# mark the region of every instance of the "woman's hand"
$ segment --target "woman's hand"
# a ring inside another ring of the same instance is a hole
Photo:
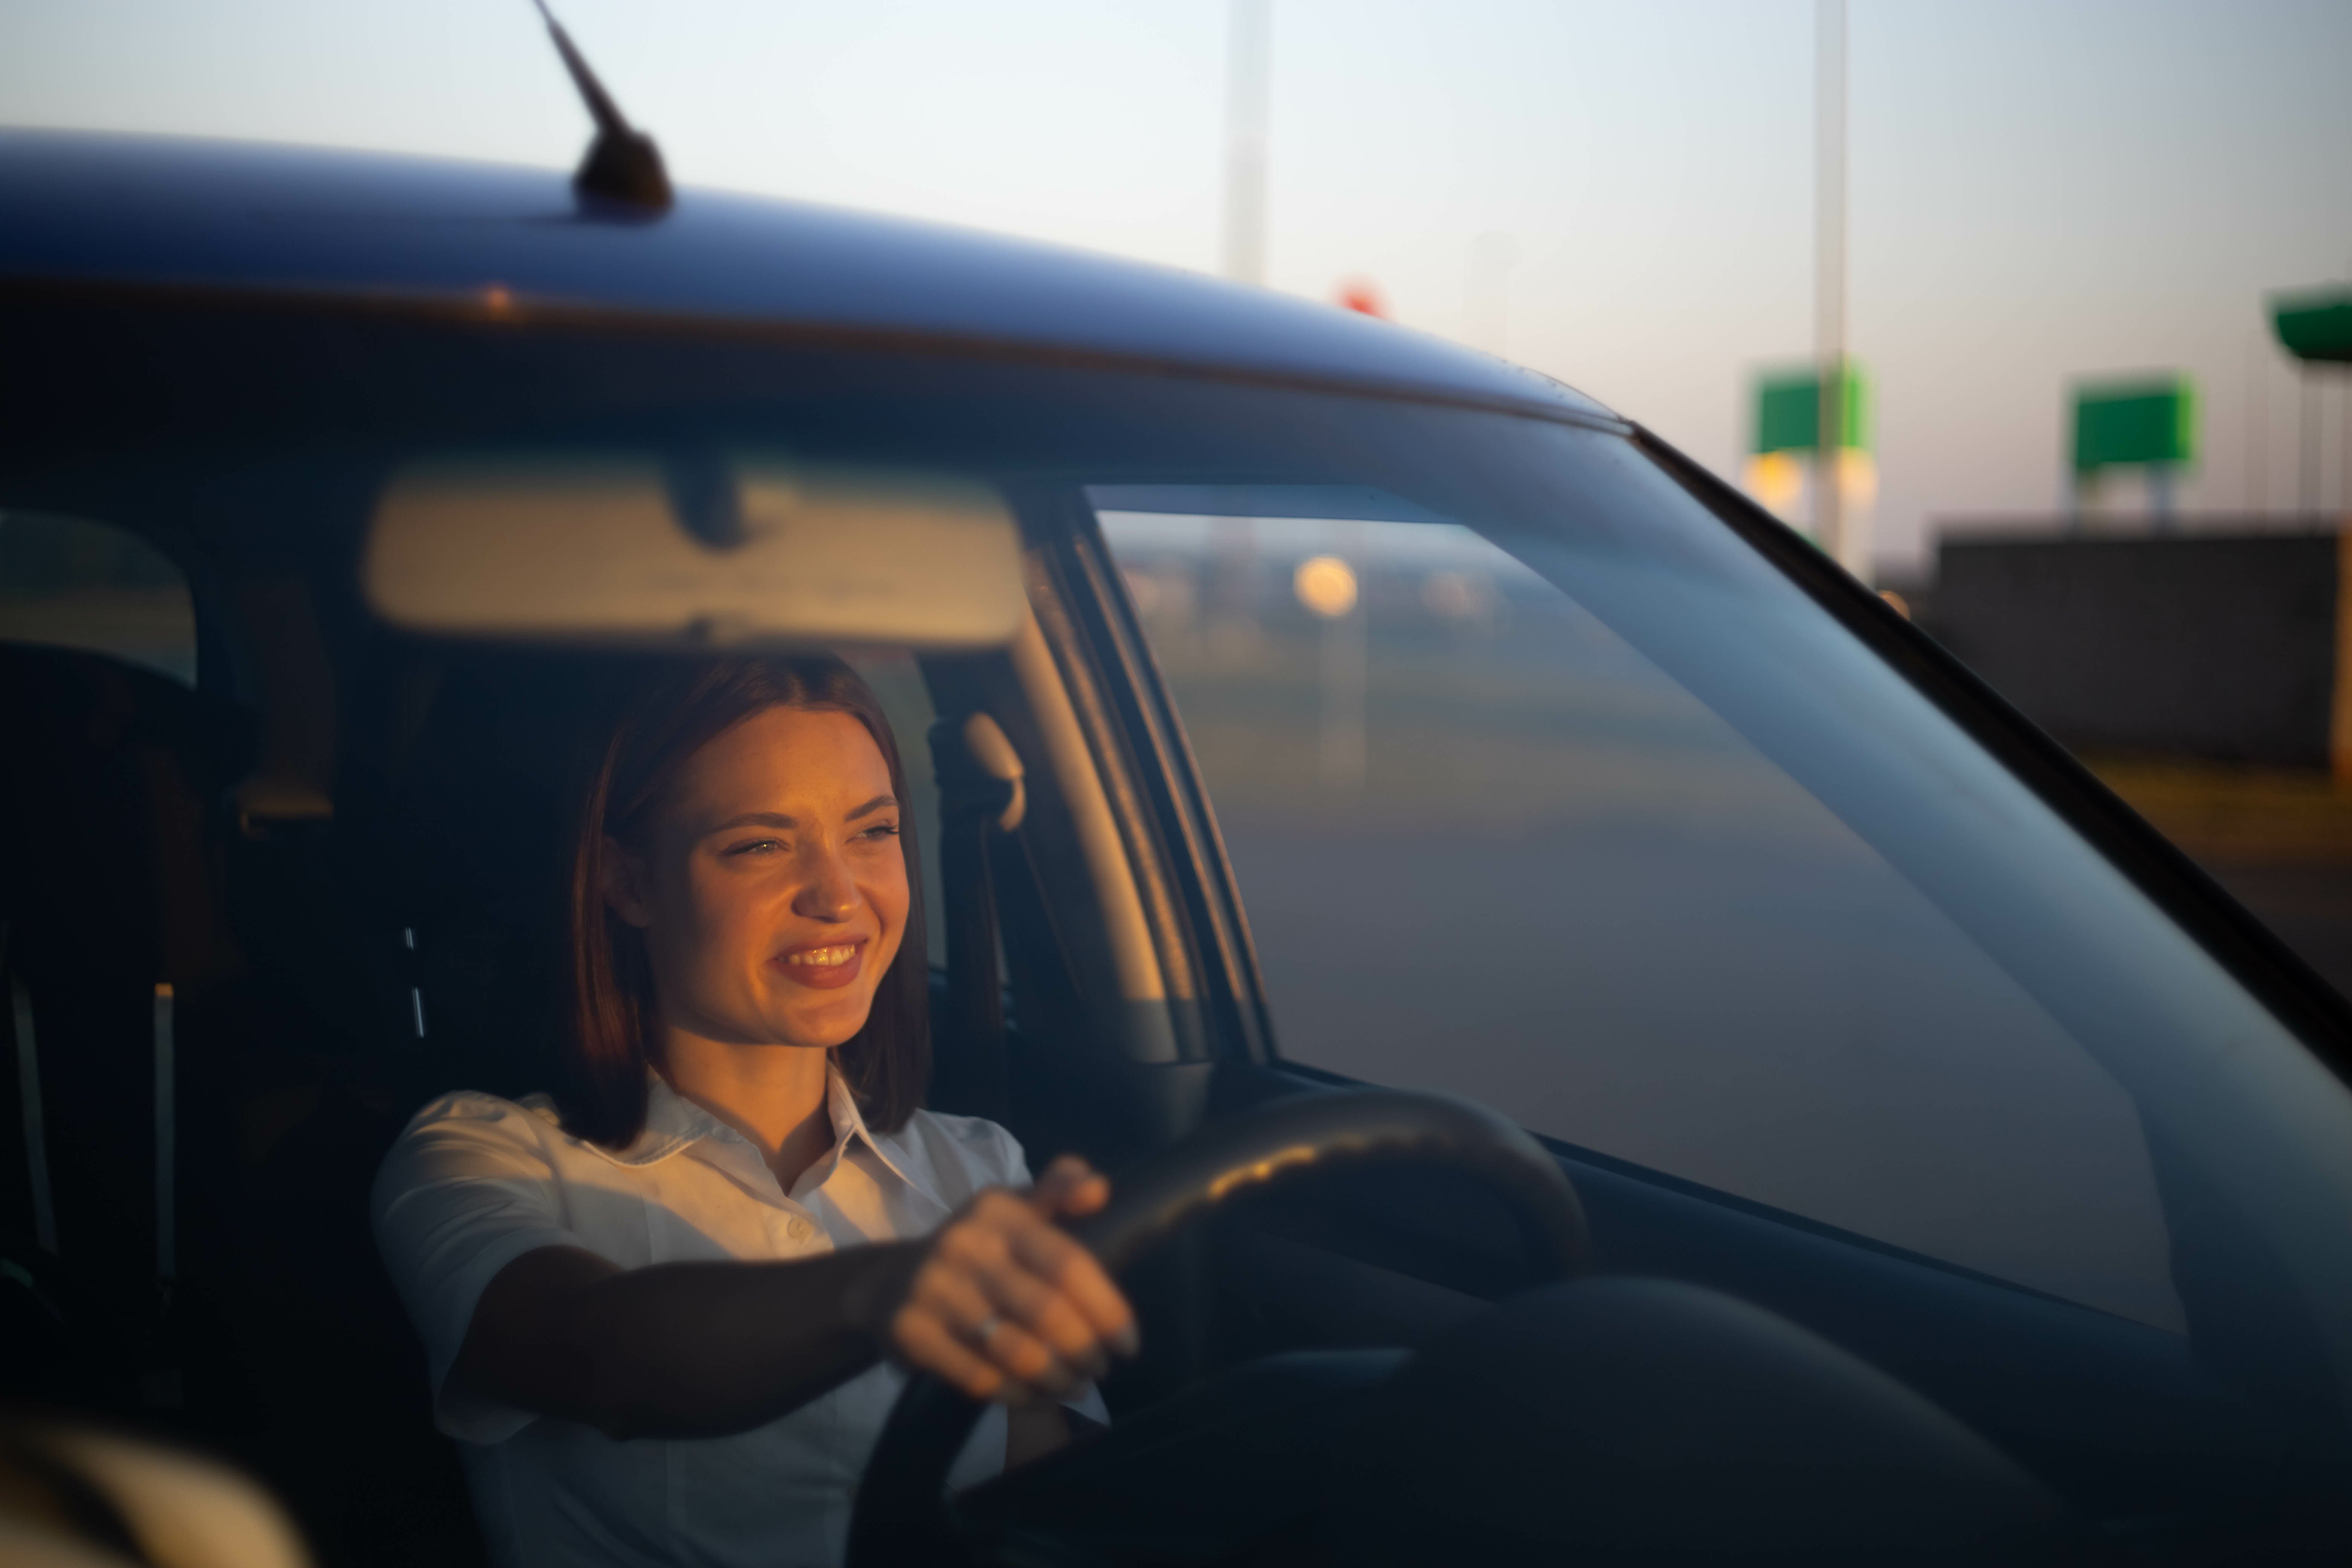
[[[982,1192],[932,1237],[887,1327],[887,1344],[904,1361],[939,1375],[975,1398],[1017,1405],[1059,1400],[1106,1372],[1111,1354],[1132,1355],[1139,1342],[1132,1310],[1094,1257],[1055,1222],[1097,1212],[1108,1199],[1108,1182],[1076,1156],[1063,1156],[1026,1194],[999,1188]]]

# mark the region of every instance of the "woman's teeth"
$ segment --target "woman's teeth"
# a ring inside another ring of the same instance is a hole
[[[857,950],[854,944],[798,952],[788,955],[785,961],[789,964],[816,967],[834,967],[848,963],[855,955]]]

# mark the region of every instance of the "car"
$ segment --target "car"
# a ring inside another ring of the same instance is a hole
[[[282,1500],[325,1564],[469,1562],[482,1550],[366,1223],[367,1182],[408,1114],[441,1091],[535,1088],[563,768],[603,678],[648,659],[741,646],[843,647],[884,697],[908,759],[933,939],[934,1105],[996,1115],[1037,1155],[1076,1149],[1112,1173],[1119,1203],[1088,1237],[1125,1270],[1147,1344],[1105,1387],[1120,1426],[1222,1398],[1234,1415],[1171,1485],[1267,1488],[1285,1503],[1255,1561],[1901,1557],[2339,1561],[2352,1546],[2352,1014],[2295,957],[2049,740],[1868,588],[1650,431],[1552,380],[1380,321],[1192,275],[813,206],[670,188],[641,157],[618,177],[157,137],[0,132],[0,771],[13,1090],[2,1171],[7,1395],[226,1455]],[[852,1560],[1163,1561],[1205,1551],[1091,1504],[1086,1444],[944,1504],[937,1483],[971,1411],[918,1379],[871,1462]],[[1255,1447],[1250,1417],[1306,1366],[1374,1391],[1352,1443],[1309,1454]]]

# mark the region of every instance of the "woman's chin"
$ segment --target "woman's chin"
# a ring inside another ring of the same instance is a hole
[[[833,1049],[853,1038],[864,1025],[870,1010],[870,998],[845,998],[837,1002],[816,1006],[802,1005],[771,1014],[771,1038],[778,1044],[808,1048]]]

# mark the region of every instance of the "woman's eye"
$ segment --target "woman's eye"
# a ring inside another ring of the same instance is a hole
[[[780,841],[772,839],[759,839],[730,846],[721,852],[730,858],[772,852],[781,848]]]
[[[861,837],[870,839],[895,839],[900,836],[900,828],[898,823],[884,823],[876,825],[865,830]]]

